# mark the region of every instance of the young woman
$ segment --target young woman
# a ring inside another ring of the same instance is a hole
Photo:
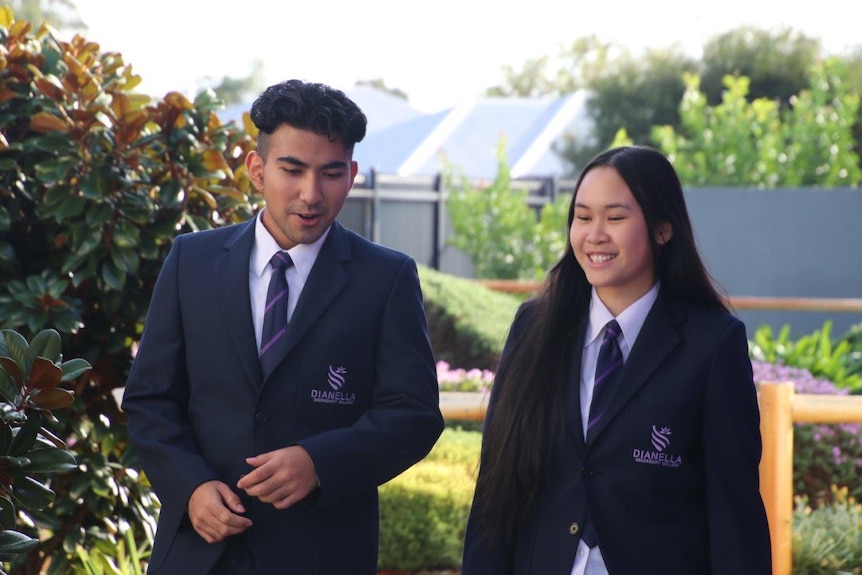
[[[768,526],[759,490],[758,468],[761,452],[758,408],[744,325],[730,313],[714,287],[698,253],[679,180],[667,158],[649,147],[635,146],[610,149],[588,163],[578,180],[569,211],[570,247],[548,275],[543,290],[517,312],[500,361],[484,431],[480,469],[465,542],[462,575],[643,575],[770,575],[771,559]],[[606,351],[616,349],[617,359],[605,366]]]

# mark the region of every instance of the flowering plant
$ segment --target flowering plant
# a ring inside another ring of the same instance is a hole
[[[858,500],[862,499],[862,484],[858,479],[862,473],[862,427],[858,424],[819,424],[797,423],[794,428],[794,493],[798,496],[804,496],[810,504],[817,505],[834,501],[834,485],[849,488],[851,496]],[[808,369],[786,366],[781,363],[769,363],[754,360],[752,364],[756,383],[767,381],[775,382],[792,381],[796,393],[813,394],[848,395],[849,389],[836,387],[830,380],[814,377]]]
[[[446,361],[438,361],[436,365],[438,381],[440,391],[488,391],[494,379],[494,372],[489,370],[453,368]]]

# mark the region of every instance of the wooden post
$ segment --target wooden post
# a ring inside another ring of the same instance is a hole
[[[767,514],[770,529],[773,567],[773,575],[790,575],[792,570],[793,461],[793,407],[794,389],[792,383],[778,383],[764,382],[760,384],[759,393],[763,450],[760,466],[760,488]]]

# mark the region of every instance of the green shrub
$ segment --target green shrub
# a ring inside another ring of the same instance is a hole
[[[135,455],[128,447],[124,417],[112,393],[124,386],[148,307],[155,280],[176,234],[249,219],[261,198],[252,195],[242,160],[254,144],[252,136],[234,125],[222,126],[215,113],[222,106],[209,91],[191,101],[175,91],[156,101],[134,91],[140,80],[117,53],[102,53],[98,45],[77,35],[69,42],[58,41],[47,28],[34,31],[26,21],[14,21],[9,7],[0,7],[0,328],[19,329],[26,337],[50,326],[60,333],[66,353],[89,361],[92,371],[74,383],[75,402],[50,424],[54,433],[68,442],[80,466],[52,482],[57,498],[50,512],[33,512],[30,534],[41,538],[41,545],[14,571],[19,575],[36,575],[50,562],[49,575],[69,573],[78,545],[88,549],[105,538],[116,543],[120,525],[129,526],[139,543],[151,537],[155,500],[147,483],[139,478]]]
[[[449,241],[469,257],[480,279],[538,279],[544,277],[548,270],[560,257],[569,243],[566,222],[570,197],[562,194],[556,201],[544,205],[538,212],[527,202],[530,191],[511,180],[505,152],[505,140],[501,139],[497,147],[498,172],[492,183],[484,188],[472,188],[466,176],[456,175],[452,166],[445,165],[443,174],[446,186],[450,191],[445,205],[452,222],[453,234]]]
[[[858,574],[862,571],[862,508],[853,498],[848,496],[847,488],[832,487],[834,503],[813,509],[809,506],[805,497],[797,497],[793,514],[792,575],[835,575],[837,570]]]
[[[862,376],[862,322],[851,326],[841,339],[850,345],[850,351],[847,363],[847,373]]]
[[[437,359],[455,367],[495,370],[510,325],[520,301],[511,295],[494,291],[473,281],[445,274],[424,266],[418,266],[428,320],[431,343]]]
[[[53,476],[75,470],[78,464],[63,442],[46,425],[55,419],[51,411],[69,407],[74,400],[74,393],[63,387],[92,368],[82,359],[62,360],[60,334],[55,330],[47,329],[40,332],[29,342],[21,335],[13,330],[0,330],[0,455],[0,574],[4,574],[6,563],[29,553],[37,547],[38,539],[12,528],[23,522],[19,518],[46,508],[55,500],[56,493],[51,487]]]
[[[776,338],[770,326],[762,325],[756,331],[749,347],[751,359],[765,362],[776,363],[808,370],[812,375],[827,379],[840,388],[845,388],[854,393],[862,392],[862,375],[851,372],[850,368],[857,359],[858,350],[855,354],[850,342],[843,338],[834,343],[831,338],[832,321],[827,320],[822,328],[795,341],[790,340],[790,326],[785,325]]]
[[[475,485],[475,474],[482,437],[480,433],[446,428],[428,457],[397,477],[380,487],[380,522],[381,526],[379,564],[381,569],[416,571],[423,569],[452,569],[460,566],[464,535]]]

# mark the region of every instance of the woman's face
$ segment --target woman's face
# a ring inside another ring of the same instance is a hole
[[[574,216],[570,231],[570,240],[574,253],[590,284],[595,287],[598,295],[612,313],[616,316],[651,289],[655,282],[653,259],[645,217],[627,184],[615,169],[607,166],[598,166],[590,170],[584,177],[576,193]]]

